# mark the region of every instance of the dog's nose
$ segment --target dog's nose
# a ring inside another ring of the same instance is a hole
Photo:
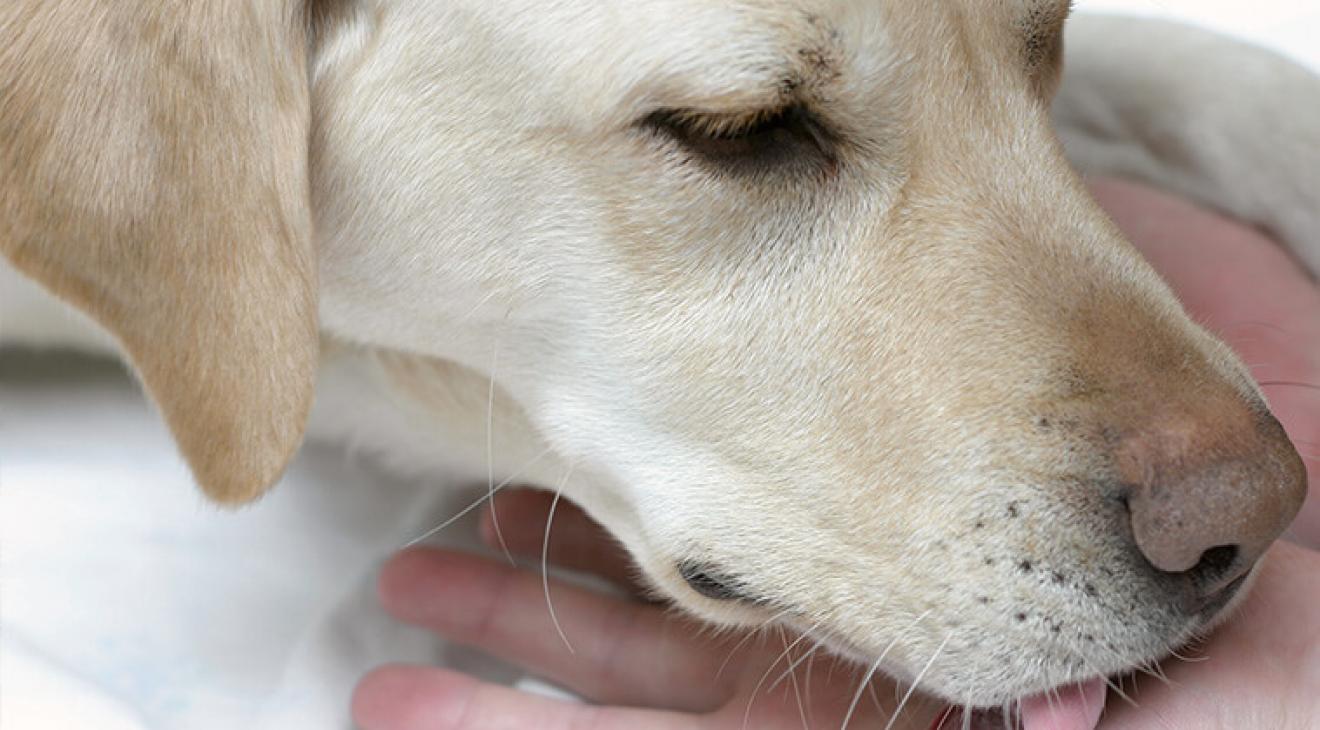
[[[1238,406],[1207,411],[1163,414],[1158,420],[1123,437],[1118,448],[1118,467],[1125,484],[1133,537],[1141,554],[1157,570],[1189,577],[1196,604],[1211,601],[1250,569],[1274,540],[1280,536],[1297,513],[1306,494],[1306,475],[1303,463],[1276,420],[1261,407]]]

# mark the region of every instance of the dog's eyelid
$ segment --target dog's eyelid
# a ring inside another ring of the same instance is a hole
[[[780,117],[793,110],[798,105],[790,104],[783,104],[742,110],[708,110],[691,107],[662,107],[651,111],[643,116],[639,123],[644,124],[669,124],[685,126],[692,130],[710,134],[714,136],[725,135],[734,135]]]
[[[739,601],[756,603],[760,601],[747,595],[745,586],[738,580],[724,574],[713,566],[693,560],[686,560],[679,563],[678,571],[683,580],[697,593],[709,599],[723,601]]]
[[[762,169],[813,156],[832,165],[835,160],[835,137],[818,115],[801,103],[790,103],[776,107],[770,107],[738,113],[712,112],[689,108],[663,108],[652,111],[637,121],[637,127],[650,132],[661,134],[682,146],[690,153],[722,167],[744,168],[751,163]]]

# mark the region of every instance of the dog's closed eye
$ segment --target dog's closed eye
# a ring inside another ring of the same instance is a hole
[[[762,173],[781,168],[796,168],[799,164],[832,165],[835,159],[833,137],[823,123],[803,105],[794,105],[737,116],[686,109],[665,109],[654,112],[642,119],[639,126],[673,142],[690,155],[722,170],[737,173]]]
[[[680,575],[694,591],[701,595],[714,600],[735,600],[753,602],[758,600],[745,593],[745,588],[738,580],[722,574],[710,565],[688,560],[679,563],[678,570]]]

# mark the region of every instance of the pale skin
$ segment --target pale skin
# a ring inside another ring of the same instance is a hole
[[[560,637],[547,610],[540,572],[455,552],[419,549],[396,555],[384,569],[379,590],[385,606],[399,618],[502,657],[587,698],[589,705],[547,699],[438,668],[397,666],[378,669],[363,680],[353,698],[353,718],[366,730],[579,730],[708,730],[832,728],[884,727],[907,689],[877,677],[859,693],[860,671],[818,652],[806,656],[811,643],[773,628],[750,638],[738,633],[715,634],[656,604],[550,582],[550,595],[572,653]],[[1152,189],[1103,178],[1091,183],[1096,198],[1177,291],[1191,314],[1235,348],[1262,384],[1272,408],[1307,461],[1312,495],[1285,541],[1267,553],[1255,589],[1233,619],[1200,644],[1161,664],[1162,678],[1145,674],[1122,682],[1124,698],[1112,689],[1099,728],[1118,730],[1173,728],[1312,728],[1320,705],[1320,541],[1320,327],[1320,286],[1264,234]],[[549,561],[599,575],[626,588],[634,588],[627,558],[609,536],[576,508],[563,501],[555,509]],[[497,500],[501,527],[511,549],[535,563],[540,556],[552,495],[526,491],[502,494]],[[930,728],[940,705],[913,694],[893,728]]]

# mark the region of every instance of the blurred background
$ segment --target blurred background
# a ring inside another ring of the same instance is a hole
[[[1255,2],[1242,2],[1238,0],[1076,0],[1075,12],[1101,12],[1164,17],[1202,26],[1272,48],[1316,69],[1320,69],[1320,3],[1313,0],[1262,0]]]

